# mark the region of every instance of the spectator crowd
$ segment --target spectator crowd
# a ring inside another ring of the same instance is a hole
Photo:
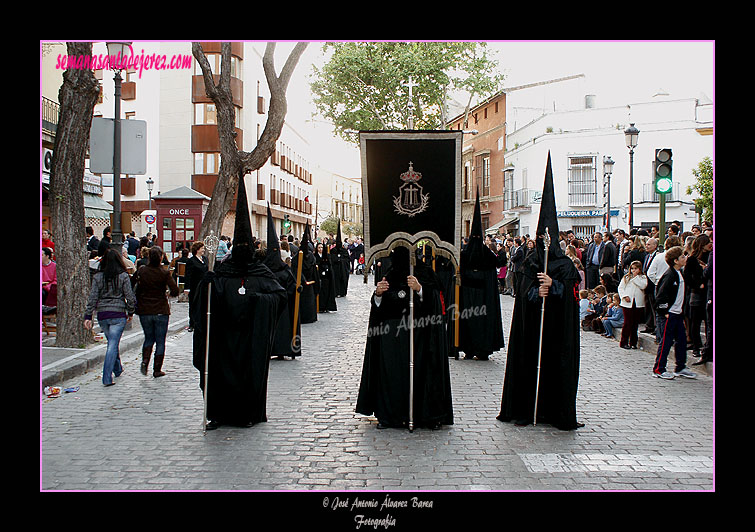
[[[559,243],[565,254],[571,258],[580,274],[579,297],[580,320],[583,331],[614,338],[614,332],[620,329],[619,347],[629,350],[638,348],[638,332],[648,333],[654,336],[658,352],[653,374],[664,379],[678,377],[695,378],[696,374],[687,368],[686,355],[688,348],[695,359],[693,366],[705,365],[707,371],[712,371],[713,227],[708,222],[692,225],[690,232],[680,232],[681,222],[671,222],[665,235],[660,235],[657,227],[633,229],[628,233],[621,229],[594,233],[590,239],[579,238],[570,230],[559,233]],[[515,296],[519,272],[525,258],[536,247],[529,235],[496,237],[488,235],[485,242],[499,257],[499,293]],[[666,359],[673,345],[676,358],[675,372],[665,371]],[[660,302],[657,296],[663,285]],[[678,322],[679,326],[675,333],[674,327]]]
[[[678,377],[695,378],[695,374],[686,367],[687,348],[695,360],[691,365],[704,365],[709,372],[712,367],[713,226],[705,222],[691,226],[690,232],[680,232],[681,223],[672,222],[664,235],[659,235],[657,227],[633,229],[628,233],[621,229],[594,233],[590,240],[577,237],[571,229],[558,235],[560,247],[572,260],[581,277],[578,292],[581,329],[614,339],[614,332],[620,329],[619,347],[630,350],[638,348],[638,332],[652,334],[659,349],[652,374],[664,379]],[[190,291],[208,269],[202,241],[195,242],[189,249],[181,249],[171,261],[155,243],[156,235],[148,233],[138,240],[133,231],[124,239],[118,262],[135,284],[140,267],[162,265],[172,279],[160,277],[159,281],[174,296],[179,270],[184,270],[183,283],[185,289]],[[485,243],[498,257],[497,275],[500,294],[515,296],[519,272],[526,256],[535,249],[534,241],[528,236],[485,236]],[[57,301],[57,279],[54,238],[46,229],[42,231],[42,304],[44,313],[54,312]],[[89,254],[89,265],[92,278],[99,271],[103,258],[111,247],[111,227],[106,227],[99,239],[88,226],[85,246]],[[362,274],[364,267],[364,245],[361,238],[344,239],[342,246],[348,251],[349,273]],[[281,259],[289,266],[299,250],[300,242],[291,235],[283,235],[280,244]],[[230,254],[232,240],[222,235],[216,256],[218,262]],[[666,371],[666,360],[673,344],[677,366],[673,372]],[[337,240],[329,235],[316,242],[332,253]],[[254,247],[265,251],[266,241],[255,240]],[[155,375],[164,374],[157,366]],[[157,344],[163,340],[158,334]]]

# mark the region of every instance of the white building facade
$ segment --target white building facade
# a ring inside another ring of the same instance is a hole
[[[154,183],[152,198],[186,186],[210,198],[220,167],[220,152],[217,137],[217,115],[214,104],[205,94],[201,70],[192,55],[191,42],[135,42],[131,44],[135,55],[164,55],[169,61],[174,57],[190,57],[191,67],[184,68],[132,70],[123,72],[124,94],[121,104],[121,119],[145,120],[147,124],[147,173],[140,176],[121,176],[130,181],[122,193],[122,210],[130,213],[130,227],[139,235],[145,234],[149,228],[145,220],[149,196],[146,179],[151,178]],[[300,238],[307,221],[314,221],[314,208],[309,206],[309,198],[312,194],[312,150],[308,141],[287,121],[277,142],[275,152],[261,168],[245,176],[253,233],[262,240],[266,239],[268,202],[275,218],[278,232],[282,233],[284,220],[289,219],[291,233]],[[231,83],[236,114],[237,139],[242,150],[252,152],[266,124],[270,98],[262,63],[266,43],[261,42],[233,43]],[[112,119],[114,113],[114,90],[113,71],[94,71],[102,86],[102,101],[95,106],[94,115]],[[220,74],[220,43],[202,43],[214,74]],[[192,222],[194,232],[184,232],[183,247],[198,236],[202,216]],[[230,212],[223,226],[222,233],[232,237],[234,217]],[[106,54],[105,43],[94,43],[93,55]],[[112,201],[112,187],[107,187],[103,199]],[[158,215],[156,232],[162,236],[161,219]],[[170,220],[164,224],[180,222],[185,227],[188,221]],[[175,253],[178,242],[173,242],[171,252]]]
[[[610,228],[629,230],[630,208],[630,156],[624,132],[632,122],[640,132],[638,143],[634,150],[632,200],[631,204],[633,227],[657,226],[660,220],[659,201],[653,186],[655,149],[671,148],[673,152],[673,192],[666,197],[665,222],[680,221],[684,232],[699,220],[692,201],[698,196],[687,194],[687,187],[695,182],[693,171],[704,157],[713,158],[714,145],[713,128],[713,105],[707,98],[672,99],[667,96],[619,107],[596,108],[592,98],[585,98],[585,109],[547,113],[507,134],[504,174],[504,214],[508,224],[504,227],[510,235],[534,235],[539,218],[539,200],[542,190],[547,158],[550,151],[560,231],[572,229],[578,237],[589,238],[594,232],[606,230],[607,188],[604,182],[603,158],[609,156],[615,162],[610,179]]]
[[[311,199],[317,207],[318,216],[317,221],[318,226],[326,219],[330,217],[337,217],[343,222],[358,224],[363,224],[362,188],[361,179],[354,177],[349,177],[341,175],[319,166],[314,168],[314,193],[315,197]],[[341,230],[345,232],[343,224]],[[344,233],[343,237],[350,236]]]

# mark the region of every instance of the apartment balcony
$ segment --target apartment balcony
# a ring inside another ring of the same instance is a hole
[[[203,75],[192,75],[192,103],[213,103],[213,100],[207,95],[204,82]],[[243,108],[243,83],[239,78],[231,77],[230,82],[232,101],[235,106]],[[213,75],[213,83],[219,83],[220,75]]]
[[[643,186],[642,202],[655,203],[660,203],[660,195],[655,192],[655,188],[653,183],[644,183]],[[673,185],[671,193],[666,195],[666,201],[669,202],[681,201],[680,188],[680,182],[673,182]]]
[[[542,195],[541,191],[529,189],[521,189],[517,190],[504,190],[504,211],[508,211],[527,212],[531,211],[531,207],[534,202],[539,200]]]
[[[218,131],[218,126],[215,124],[200,124],[191,126],[191,145],[192,153],[207,152],[220,152],[220,143]],[[235,127],[236,135],[236,142],[237,146],[243,146],[243,130]]]
[[[218,179],[218,174],[191,174],[191,188],[196,191],[209,197],[212,197],[215,185]]]
[[[136,82],[132,81],[127,82],[123,81],[121,88],[121,99],[124,101],[130,101],[136,99]]]
[[[42,128],[43,136],[46,141],[53,142],[57,128],[60,107],[58,103],[44,97],[42,99]]]

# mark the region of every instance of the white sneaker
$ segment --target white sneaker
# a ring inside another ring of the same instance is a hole
[[[693,372],[686,368],[674,373],[675,376],[683,377],[693,379],[697,377],[697,374]]]
[[[655,373],[654,371],[653,375],[657,378],[665,379],[666,380],[670,380],[674,378],[675,376],[673,373],[666,371],[662,373]]]

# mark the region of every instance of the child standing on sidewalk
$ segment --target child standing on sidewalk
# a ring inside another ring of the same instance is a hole
[[[624,324],[622,331],[620,343],[620,347],[627,349],[636,349],[638,342],[638,329],[643,317],[645,304],[645,289],[648,283],[647,277],[642,272],[642,263],[638,261],[634,261],[630,263],[629,272],[622,279],[618,287],[618,291],[621,298],[621,305],[624,316]]]
[[[665,379],[672,379],[676,376],[691,378],[696,378],[696,374],[686,368],[686,357],[687,343],[683,312],[683,305],[685,294],[683,277],[680,270],[686,265],[687,257],[680,246],[675,246],[666,251],[664,258],[669,267],[659,281],[656,293],[656,310],[658,314],[661,337],[653,370],[654,377]],[[666,371],[667,358],[671,348],[674,343],[676,365],[674,373]]]

